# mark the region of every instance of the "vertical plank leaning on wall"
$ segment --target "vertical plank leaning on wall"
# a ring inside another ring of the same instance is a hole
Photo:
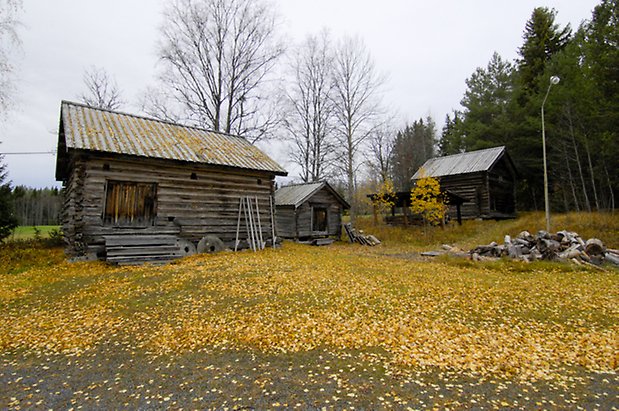
[[[270,238],[272,229],[268,211],[273,189],[274,176],[267,172],[233,169],[227,169],[155,159],[133,158],[126,156],[90,155],[87,161],[80,161],[67,182],[68,194],[64,214],[68,233],[83,232],[83,242],[91,252],[102,252],[104,245],[104,235],[116,234],[139,235],[162,234],[173,234],[196,243],[207,234],[216,235],[229,246],[233,247],[236,231],[239,197],[250,195],[258,206],[262,224],[260,232],[264,238]],[[152,224],[139,227],[125,227],[105,222],[106,183],[110,181],[149,184],[156,184],[156,197],[155,216]],[[71,247],[73,252],[80,253],[76,246],[78,240],[75,233]]]

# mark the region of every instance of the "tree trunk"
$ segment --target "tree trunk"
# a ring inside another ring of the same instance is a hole
[[[571,114],[568,113],[568,119],[570,134],[575,154],[576,161],[582,186],[583,194],[585,202],[585,206],[588,212],[591,212],[591,205],[588,197],[585,180],[582,170],[582,167],[579,154],[576,140],[572,121]]]
[[[597,193],[596,185],[595,181],[593,168],[591,158],[589,147],[587,140],[587,136],[585,136],[584,141],[585,148],[588,160],[589,171],[590,173],[591,183],[593,191],[596,210],[600,209]]]
[[[607,179],[607,181],[609,189],[609,199],[610,197],[609,205],[609,209],[613,214],[615,210],[615,201],[612,183],[611,182],[609,173],[605,163],[604,164],[604,168]]]
[[[354,162],[353,152],[352,129],[352,125],[348,132],[348,137],[347,135],[348,142],[347,165],[348,191],[349,196],[350,212],[351,223],[354,225],[356,218],[355,190],[354,183],[354,167],[353,160]]]
[[[575,207],[577,212],[580,212],[580,208],[577,196],[573,178],[571,169],[570,160],[568,154],[568,149],[567,145],[564,141],[563,143],[565,158],[565,160],[568,173],[569,183],[573,198]],[[568,211],[568,209],[565,210]]]

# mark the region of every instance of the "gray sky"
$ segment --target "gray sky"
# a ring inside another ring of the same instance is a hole
[[[379,71],[388,77],[383,100],[388,110],[397,113],[402,123],[432,114],[440,130],[447,113],[457,108],[465,90],[465,80],[477,67],[486,66],[494,50],[509,61],[516,58],[525,24],[535,7],[544,6],[558,10],[557,20],[562,26],[570,22],[574,29],[585,19],[590,19],[592,10],[599,1],[591,0],[517,1],[487,0],[451,0],[437,1],[397,0],[369,1],[359,0],[274,0],[273,4],[282,19],[281,34],[290,40],[296,41],[327,27],[335,38],[345,35],[359,35],[365,42],[373,56]],[[92,65],[104,68],[115,77],[128,103],[123,111],[138,113],[135,103],[140,92],[153,81],[157,62],[155,48],[164,0],[24,0],[21,58],[17,63],[17,105],[5,124],[0,125],[0,152],[45,151],[55,150],[61,100],[75,100],[83,90],[82,74],[84,69]],[[5,160],[13,184],[37,187],[59,186],[54,177],[55,155],[6,155]],[[261,146],[286,168],[292,169],[281,152],[273,144]]]

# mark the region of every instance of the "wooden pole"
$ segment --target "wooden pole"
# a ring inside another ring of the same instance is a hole
[[[273,207],[273,203],[272,196],[269,196],[270,204],[270,216],[271,220],[272,238],[272,248],[275,248],[275,240],[276,242],[275,233],[274,216]]]
[[[235,242],[235,246],[234,251],[237,251],[239,243],[240,226],[241,218],[242,201],[242,197],[241,196],[239,203],[239,209],[237,223],[236,233]]]
[[[247,209],[247,205],[245,199],[245,197],[243,197],[243,201],[242,201],[245,218],[246,225],[247,237],[248,247],[250,248],[252,247],[251,240],[250,226],[249,217]]]
[[[250,225],[251,238],[252,244],[252,248],[254,252],[257,250],[257,239],[255,229],[255,225],[253,213],[253,209],[250,198],[248,195],[246,198],[249,217]]]
[[[257,219],[258,227],[258,236],[260,243],[260,250],[262,250],[265,248],[265,244],[264,244],[262,231],[260,215],[259,205],[257,196],[255,196],[256,210]]]

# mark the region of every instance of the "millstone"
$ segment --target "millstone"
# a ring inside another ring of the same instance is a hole
[[[198,253],[213,253],[223,251],[227,249],[227,248],[223,242],[220,238],[214,235],[206,235],[199,241],[197,249]]]

